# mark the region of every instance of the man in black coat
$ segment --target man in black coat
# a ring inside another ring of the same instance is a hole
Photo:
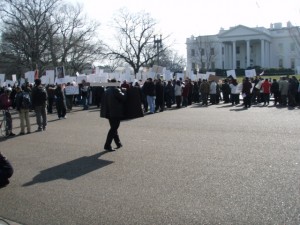
[[[14,171],[12,166],[5,156],[2,155],[0,151],[0,188],[4,187],[9,184],[9,180],[8,179],[12,176]]]
[[[120,125],[120,121],[124,118],[124,104],[126,100],[126,98],[125,94],[121,92],[121,90],[116,87],[118,85],[114,86],[108,87],[103,95],[101,105],[100,117],[107,118],[109,121],[110,127],[104,147],[105,150],[110,151],[114,151],[111,146],[113,139],[117,147],[115,148],[117,149],[122,147],[121,141],[120,141],[118,133],[118,129]],[[116,82],[116,80],[112,78],[111,82]]]

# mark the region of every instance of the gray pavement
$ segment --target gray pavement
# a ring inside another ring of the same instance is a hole
[[[10,160],[14,166],[15,172],[8,187],[0,189],[0,217],[25,225],[58,224],[84,224],[88,225],[117,224],[283,224],[300,224],[300,109],[295,109],[255,106],[247,110],[222,104],[206,107],[194,105],[178,110],[170,110],[141,118],[122,122],[119,130],[123,147],[115,152],[104,152],[103,146],[109,126],[107,121],[99,116],[99,110],[94,108],[84,112],[77,107],[65,120],[57,120],[56,115],[49,115],[49,123],[47,131],[1,140],[0,149]],[[19,132],[18,119],[14,118],[15,133]],[[34,123],[33,130],[37,129]]]

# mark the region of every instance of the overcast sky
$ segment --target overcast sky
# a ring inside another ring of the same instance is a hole
[[[244,25],[250,27],[263,26],[269,29],[271,23],[281,22],[284,27],[289,20],[293,25],[300,25],[300,0],[242,0],[185,0],[181,1],[175,0],[111,0],[107,1],[89,0],[66,0],[73,3],[77,2],[82,4],[89,18],[98,20],[101,24],[101,32],[104,33],[106,38],[110,36],[115,31],[108,27],[108,23],[112,20],[113,16],[120,8],[125,7],[131,12],[135,12],[144,11],[150,13],[151,16],[158,21],[159,28],[157,32],[163,35],[172,34],[172,38],[176,40],[174,47],[181,55],[186,55],[186,48],[185,43],[187,37],[202,35],[217,34],[222,26],[225,30],[237,25]]]

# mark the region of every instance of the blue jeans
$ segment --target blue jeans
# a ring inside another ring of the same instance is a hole
[[[89,108],[88,101],[88,97],[87,96],[82,98],[83,109],[86,110]]]
[[[147,101],[150,109],[150,113],[154,113],[155,111],[155,99],[156,97],[155,96],[151,96],[147,95]]]

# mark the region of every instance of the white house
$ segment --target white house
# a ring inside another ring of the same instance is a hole
[[[263,68],[286,68],[297,69],[300,65],[300,27],[294,26],[289,21],[285,27],[280,23],[271,24],[270,28],[259,27],[251,28],[241,25],[235,26],[227,30],[221,29],[217,35],[210,35],[187,38],[186,44],[187,46],[187,70],[204,69],[208,70],[219,69],[235,69],[239,68],[244,69],[255,66],[259,66]]]

